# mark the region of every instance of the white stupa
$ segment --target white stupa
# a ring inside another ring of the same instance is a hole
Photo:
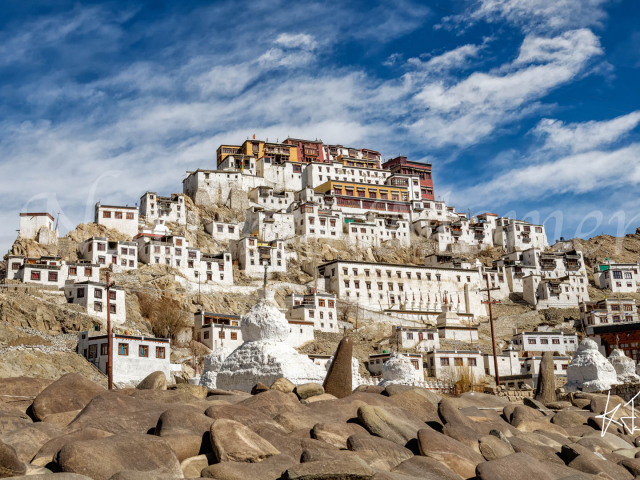
[[[234,351],[227,347],[220,347],[212,352],[212,353],[204,357],[204,369],[199,381],[200,385],[210,388],[217,388],[217,375],[227,357]]]
[[[614,367],[598,350],[598,346],[593,340],[586,338],[580,344],[574,357],[568,366],[567,373],[567,384],[563,387],[569,392],[579,390],[585,392],[589,392],[609,390],[611,386],[619,383],[616,371]]]
[[[224,361],[218,372],[216,380],[217,388],[229,390],[235,389],[250,392],[253,386],[259,382],[269,386],[279,378],[284,377],[297,385],[314,382],[322,384],[327,372],[304,355],[299,354],[294,348],[284,343],[289,333],[289,326],[285,316],[274,301],[274,293],[264,288],[259,290],[260,300],[242,319],[241,327],[244,343],[230,354]]]
[[[626,356],[622,350],[614,349],[608,359],[615,369],[618,381],[624,383],[640,383],[640,377],[636,373],[636,366],[634,360]]]
[[[389,359],[383,364],[382,371],[383,380],[378,385],[385,387],[390,384],[399,384],[412,385],[416,382],[415,375],[415,368],[407,356],[398,353],[392,352]]]

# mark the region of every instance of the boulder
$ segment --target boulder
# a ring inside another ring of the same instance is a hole
[[[17,453],[13,447],[0,441],[0,478],[12,477],[25,474],[27,469],[25,463],[20,460]]]
[[[191,395],[195,397],[204,399],[208,397],[208,387],[201,385],[195,385],[187,383],[179,383],[168,387],[168,390],[175,391],[183,392],[187,394]]]
[[[300,404],[299,400],[296,395],[292,393],[286,394],[276,390],[270,390],[259,395],[251,396],[237,404],[237,405],[252,409],[270,416],[273,416],[284,413],[289,412],[299,413],[307,411],[304,406]]]
[[[518,430],[526,432],[534,432],[538,430],[542,430],[560,434],[564,436],[568,436],[567,432],[563,428],[558,425],[546,421],[538,420],[521,420],[514,425]]]
[[[482,454],[479,447],[479,440],[483,435],[460,424],[456,423],[447,423],[442,430],[443,434],[458,441],[471,448],[478,453]]]
[[[344,337],[339,344],[323,383],[324,392],[331,394],[338,398],[346,397],[352,393],[352,359],[353,343],[351,337]]]
[[[124,471],[137,471],[182,476],[179,460],[164,439],[151,435],[129,434],[120,434],[102,439],[69,443],[61,449],[56,458],[56,462],[63,472],[78,473],[88,476],[94,480],[108,480],[117,473]]]
[[[206,437],[187,434],[173,434],[161,437],[169,446],[171,448],[179,462],[181,462],[190,457],[205,453],[210,453],[211,451],[210,441],[208,433]]]
[[[576,354],[569,364],[567,371],[567,382],[564,387],[565,391],[569,392],[579,390],[584,392],[607,391],[614,385],[618,384],[617,375],[615,369],[599,351],[596,343],[588,338],[584,338],[578,347]]]
[[[628,459],[620,461],[620,465],[627,469],[631,474],[637,478],[640,474],[640,458],[634,458],[632,459]]]
[[[551,422],[564,428],[573,427],[587,424],[587,417],[579,413],[574,410],[561,410],[552,417]]]
[[[245,407],[240,404],[234,405],[222,405],[212,406],[206,409],[205,414],[208,418],[215,420],[224,418],[236,421],[246,426],[251,426],[258,423],[271,426],[280,430],[282,430],[281,426],[274,420],[270,416],[253,409]]]
[[[211,465],[203,469],[200,474],[202,478],[214,478],[218,480],[278,480],[287,469],[299,463],[297,460],[287,455],[282,454],[269,457],[258,463],[227,462]]]
[[[307,404],[326,401],[335,400],[338,398],[330,394],[324,394],[318,395],[306,398],[307,399],[301,400],[301,404]]]
[[[460,480],[461,476],[454,472],[437,460],[428,457],[420,456],[414,456],[396,466],[390,472],[402,474],[412,477],[417,477],[423,480]]]
[[[265,392],[269,390],[269,387],[260,382],[259,382],[253,386],[251,390],[251,394],[254,395]]]
[[[351,435],[367,434],[367,431],[360,425],[353,423],[317,423],[313,428],[311,433],[313,437],[318,440],[323,441],[340,449],[348,449],[347,440]]]
[[[202,470],[215,463],[215,457],[212,452],[207,454],[203,454],[187,458],[181,462],[181,469],[185,478],[199,478]]]
[[[541,480],[555,480],[556,478],[544,464],[525,454],[521,453],[514,453],[514,454],[502,457],[498,459],[482,463],[478,465],[476,471],[477,477],[481,480],[528,480],[532,479]]]
[[[209,432],[212,423],[215,420],[204,414],[200,413],[195,409],[187,407],[183,408],[178,407],[174,407],[168,409],[161,414],[155,428],[154,434],[161,437],[178,434],[183,434],[201,436]]]
[[[283,476],[283,480],[369,480],[376,472],[361,459],[356,456],[349,456],[336,460],[329,460],[304,463],[289,468]]]
[[[53,380],[27,377],[10,377],[8,378],[0,378],[0,391],[5,395],[9,395],[15,400],[10,403],[24,414],[31,407],[34,398],[42,391],[53,382]],[[16,400],[21,397],[23,400]]]
[[[480,438],[479,443],[479,448],[480,452],[485,459],[485,460],[490,461],[513,454],[515,451],[510,443],[505,442],[493,435],[485,435]]]
[[[91,381],[79,374],[74,373],[65,374],[65,375],[48,386],[38,394],[33,403],[32,408],[33,414],[38,420],[42,420],[48,415],[82,409],[95,397],[106,391],[103,387]]]
[[[388,471],[409,458],[413,457],[413,453],[408,449],[400,446],[393,442],[380,438],[366,434],[357,434],[348,438],[347,445],[350,450],[359,454],[368,454],[376,458],[383,460],[388,466]]]
[[[71,442],[92,440],[109,437],[111,433],[89,427],[71,433],[54,437],[44,444],[38,451],[33,458],[30,463],[37,466],[45,466],[54,460],[59,451],[67,444]]]
[[[461,443],[434,430],[426,427],[418,432],[418,444],[421,455],[429,457],[440,462],[457,474],[464,478],[470,478],[475,475],[475,471],[477,465],[485,461],[483,457],[472,449]]]
[[[290,393],[294,391],[295,385],[290,381],[283,377],[278,379],[271,385],[271,389],[279,391],[283,393]]]
[[[37,480],[93,480],[88,477],[83,475],[71,473],[37,473]],[[25,476],[10,477],[14,480],[33,480],[33,474],[29,474]]]
[[[23,427],[32,423],[31,418],[23,411],[15,407],[3,402],[0,398],[0,435]]]
[[[58,427],[61,428],[68,426],[77,416],[82,410],[74,410],[72,411],[64,412],[47,415],[42,421],[46,423],[49,423]]]
[[[422,422],[409,416],[400,407],[388,407],[372,406],[366,405],[358,409],[357,413],[359,423],[372,434],[396,443],[401,446],[405,446],[412,440],[416,439],[418,430],[427,426]]]
[[[157,371],[150,374],[146,377],[138,384],[136,388],[142,390],[167,390],[167,379],[165,374],[161,371]]]
[[[53,425],[46,423],[34,423],[13,431],[0,435],[0,441],[13,447],[18,457],[22,462],[29,463],[43,445],[53,438],[63,435],[63,431]]]
[[[109,480],[177,480],[183,478],[182,476],[177,476],[173,474],[155,473],[144,472],[134,471],[122,471],[112,476]]]
[[[294,392],[301,401],[314,396],[323,395],[325,391],[322,385],[315,383],[308,383],[296,386]]]
[[[266,440],[255,433],[245,426],[232,420],[224,419],[217,419],[211,426],[210,431],[212,448],[218,462],[226,462],[230,461],[239,462],[247,462],[251,463],[258,462],[266,458],[280,453],[275,447]]]
[[[370,385],[362,384],[364,385],[360,385],[353,390],[353,393],[361,392],[365,393],[382,394],[385,390],[385,388],[380,386],[374,385]]]
[[[556,397],[555,372],[554,370],[553,353],[548,351],[543,354],[539,368],[535,399],[545,405],[548,403],[555,402],[557,398]]]
[[[418,419],[423,422],[429,424],[432,428],[441,429],[442,425],[438,412],[438,407],[428,400],[426,401],[425,396],[417,389],[413,389],[389,397],[391,403],[398,406],[409,412]]]
[[[301,431],[290,434],[284,433],[282,429],[262,424],[254,424],[249,428],[274,446],[281,454],[285,454],[297,459],[299,459],[302,454],[304,449],[302,445],[302,439],[294,433],[306,433],[306,439],[309,440],[309,430]]]

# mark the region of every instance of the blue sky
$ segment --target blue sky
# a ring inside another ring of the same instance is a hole
[[[640,81],[640,5],[630,0],[534,0],[307,2],[259,1],[184,2],[138,2],[4,1],[0,27],[0,220],[0,250],[6,251],[14,240],[20,211],[60,212],[61,233],[91,219],[94,202],[134,204],[146,190],[167,194],[181,191],[185,171],[215,166],[215,150],[221,142],[240,142],[255,133],[257,138],[283,139],[290,135],[379,150],[386,159],[399,154],[433,163],[435,194],[463,211],[488,211],[546,223],[549,239],[630,232],[640,225],[638,187],[640,180]]]

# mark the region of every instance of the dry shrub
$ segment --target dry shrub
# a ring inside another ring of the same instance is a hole
[[[179,301],[163,296],[157,297],[144,293],[138,293],[138,297],[141,315],[148,320],[155,336],[175,340],[177,336],[182,330],[191,326],[188,313],[181,309]]]

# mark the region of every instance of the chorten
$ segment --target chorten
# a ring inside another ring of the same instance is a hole
[[[464,319],[452,308],[453,304],[448,302],[446,294],[442,306],[442,313],[436,318],[438,333],[440,339],[447,339],[460,340],[469,342],[478,340],[478,328],[471,325],[471,320]]]
[[[268,289],[265,282],[264,288],[258,291],[259,300],[243,318],[240,325],[244,342],[225,359],[217,375],[216,382],[217,388],[231,390],[235,389],[250,392],[253,386],[259,382],[269,386],[279,378],[284,377],[297,385],[311,382],[322,383],[327,372],[307,357],[298,353],[294,348],[284,343],[289,334],[289,325],[283,313],[274,301],[274,292]]]

